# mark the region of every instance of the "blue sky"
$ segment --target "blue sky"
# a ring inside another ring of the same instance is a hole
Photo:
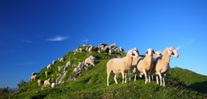
[[[75,50],[77,46],[84,44],[91,44],[96,46],[100,43],[104,43],[111,44],[115,42],[118,46],[123,47],[126,51],[132,48],[137,47],[142,55],[148,48],[152,48],[156,51],[161,51],[165,48],[171,46],[177,48],[180,55],[180,58],[171,58],[170,66],[173,67],[177,66],[182,68],[191,70],[203,75],[207,75],[206,62],[206,58],[207,54],[204,52],[207,50],[206,46],[207,18],[207,0],[0,0],[0,60],[1,66],[0,73],[0,87],[4,87],[8,86],[11,88],[17,87],[17,84],[22,80],[28,81],[32,72],[38,72],[48,64],[60,57],[64,55],[69,51]]]

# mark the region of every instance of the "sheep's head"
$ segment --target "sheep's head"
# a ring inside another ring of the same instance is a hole
[[[133,48],[135,49],[132,49],[127,52],[127,56],[135,58],[138,58],[139,57],[139,53],[137,49]]]
[[[161,57],[162,56],[162,52],[160,51],[156,51],[153,56],[154,58]]]
[[[175,48],[171,47],[167,48],[166,49],[169,55],[171,55],[177,58],[179,57],[179,54]]]
[[[152,48],[149,48],[146,53],[147,56],[154,56],[152,55],[156,53],[154,51]]]

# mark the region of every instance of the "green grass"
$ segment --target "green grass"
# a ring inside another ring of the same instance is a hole
[[[37,85],[37,81],[29,82],[19,89],[14,93],[8,96],[12,99],[14,98],[17,99],[37,99],[41,98],[50,99],[65,99],[84,98],[95,99],[99,98],[108,99],[116,98],[118,99],[122,98],[133,99],[147,99],[151,98],[156,99],[160,98],[163,99],[170,98],[174,99],[187,98],[196,98],[201,99],[207,97],[207,77],[200,75],[188,70],[182,69],[177,67],[171,69],[166,78],[166,86],[162,87],[156,84],[157,83],[144,84],[144,79],[140,78],[136,81],[129,81],[125,84],[121,84],[121,76],[117,77],[119,84],[115,84],[113,78],[113,74],[111,74],[110,79],[110,86],[106,87],[106,64],[108,60],[112,58],[117,57],[117,55],[110,55],[102,53],[103,54],[95,53],[96,52],[90,53],[85,52],[73,54],[72,52],[68,52],[67,54],[63,56],[66,60],[63,62],[58,62],[52,65],[52,70],[50,70],[50,74],[48,78],[43,75],[47,68],[43,68],[38,74],[38,78],[43,80],[47,79],[53,75],[51,74],[55,74],[59,66],[65,65],[68,60],[71,60],[71,65],[76,64],[76,65],[81,62],[90,55],[94,55],[98,60],[96,65],[88,70],[84,70],[80,76],[78,77],[76,81],[70,82],[66,82],[54,88],[47,88],[43,90]],[[74,68],[71,66],[64,80],[67,81],[67,78],[71,75]],[[122,58],[125,54],[121,55]],[[56,76],[53,77],[56,78]]]

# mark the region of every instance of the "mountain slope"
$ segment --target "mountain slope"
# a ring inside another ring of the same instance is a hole
[[[52,65],[52,69],[48,70],[49,74],[46,78],[44,72],[48,69],[44,68],[37,74],[37,79],[45,80],[49,78],[58,79],[57,73],[62,75],[64,70],[62,68],[58,73],[58,67],[63,66],[70,60],[71,64],[66,75],[63,80],[65,82],[54,88],[43,88],[38,86],[37,81],[31,81],[27,83],[19,89],[14,93],[9,96],[9,98],[26,98],[37,99],[41,98],[52,99],[56,98],[60,99],[71,98],[129,98],[175,98],[207,98],[207,76],[203,76],[195,73],[191,71],[183,69],[177,67],[171,69],[166,78],[166,87],[162,87],[156,84],[157,83],[144,84],[144,79],[139,77],[137,81],[129,81],[125,84],[121,84],[121,76],[117,77],[119,84],[115,84],[113,79],[113,75],[111,73],[110,80],[110,86],[106,87],[106,64],[109,59],[116,57],[122,57],[126,54],[117,54],[109,55],[106,53],[100,53],[94,52],[90,53],[86,52],[78,53],[74,54],[74,52],[69,52],[63,56],[65,60],[63,63],[58,61]],[[90,55],[95,56],[97,60],[97,64],[93,67],[87,68],[89,69],[84,69],[75,81],[68,81],[68,78],[72,75],[74,68],[78,66],[78,62],[81,62]]]

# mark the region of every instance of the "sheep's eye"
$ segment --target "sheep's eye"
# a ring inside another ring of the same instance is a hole
[[[132,56],[135,56],[134,52],[133,54],[132,52]]]

